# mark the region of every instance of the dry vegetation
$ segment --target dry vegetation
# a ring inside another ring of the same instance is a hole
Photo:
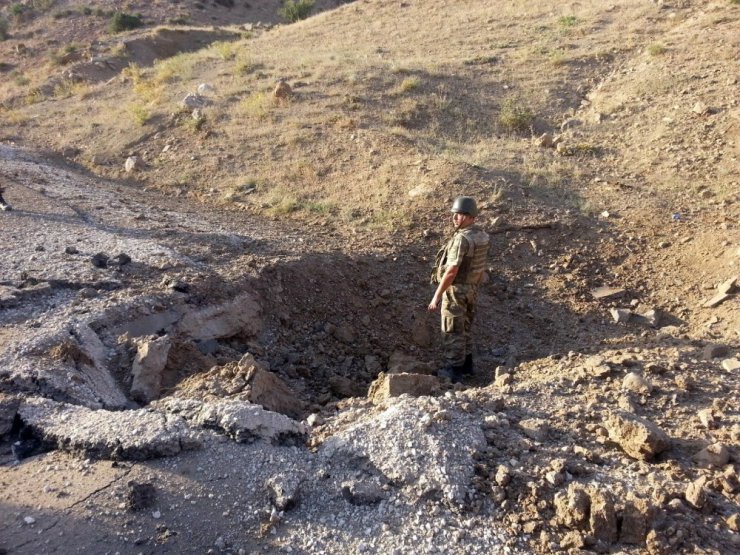
[[[481,323],[502,336],[524,335],[522,382],[538,389],[565,387],[554,372],[541,384],[538,356],[549,370],[570,350],[610,349],[615,361],[649,334],[630,330],[581,345],[565,333],[554,338],[537,328],[521,293],[534,287],[551,309],[539,322],[543,326],[567,308],[583,327],[604,319],[603,309],[588,293],[598,285],[620,285],[679,320],[686,343],[724,343],[733,354],[738,348],[740,325],[735,296],[710,315],[700,307],[716,285],[739,273],[740,158],[740,8],[735,0],[655,2],[640,0],[563,3],[470,0],[438,1],[358,0],[354,2],[316,2],[312,18],[280,25],[279,2],[263,2],[257,7],[209,5],[200,10],[193,2],[127,2],[127,13],[141,13],[144,27],[109,35],[109,12],[87,11],[70,2],[24,2],[25,9],[3,8],[0,26],[0,141],[57,153],[101,177],[188,198],[239,217],[291,220],[308,235],[335,234],[342,250],[405,244],[420,263],[434,252],[427,240],[443,227],[440,215],[453,197],[464,192],[481,200],[484,225],[559,223],[557,235],[499,235],[496,272],[510,304],[492,307]],[[129,44],[137,40],[148,46],[172,38],[172,28],[183,31],[174,50],[154,61]],[[181,102],[201,87],[204,103],[196,111]],[[124,171],[124,161],[136,154],[147,166],[130,174]],[[672,431],[694,438],[689,414]],[[292,94],[277,98],[273,91],[281,80],[291,86]],[[197,32],[215,33],[194,46],[190,37]],[[542,147],[545,132],[561,143]],[[81,79],[74,73],[91,64],[95,67]],[[300,295],[305,285],[297,280],[293,291]]]

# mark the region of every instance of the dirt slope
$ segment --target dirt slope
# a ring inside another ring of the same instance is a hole
[[[730,553],[738,550],[739,322],[736,276],[740,273],[739,8],[734,2],[599,2],[547,5],[540,2],[404,1],[317,2],[317,15],[299,23],[273,26],[278,2],[217,4],[144,2],[124,6],[143,14],[147,27],[110,37],[105,18],[79,13],[61,0],[11,22],[9,39],[1,42],[0,180],[15,211],[0,214],[0,232],[8,238],[0,259],[0,420],[11,415],[1,448],[0,482],[10,495],[0,506],[0,548],[12,553],[64,552],[409,553],[541,552]],[[433,371],[437,364],[436,317],[427,313],[429,264],[449,229],[447,206],[460,192],[478,197],[494,245],[476,323],[477,374],[461,385],[436,383],[437,396],[367,400],[367,389],[381,371]],[[259,396],[257,375],[287,388],[308,432],[302,441],[243,443],[223,411]],[[138,343],[154,336],[171,338],[156,402],[142,410],[131,393]],[[86,409],[113,426],[122,407],[132,420],[163,422],[147,436],[102,425],[98,436],[65,435],[63,422]],[[156,500],[136,508],[128,481],[155,484]],[[123,452],[171,454],[178,456],[145,462],[105,462]],[[97,252],[131,255],[132,262],[96,268],[90,261]],[[235,308],[229,301],[254,298],[259,311]],[[280,79],[293,89],[286,99],[272,95]],[[12,442],[31,445],[27,458],[13,456]],[[197,94],[198,107],[181,105],[187,93]],[[129,173],[123,163],[135,155],[140,163]],[[620,290],[600,299],[598,287]]]

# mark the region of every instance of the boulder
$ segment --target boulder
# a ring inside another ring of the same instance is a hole
[[[650,461],[658,454],[668,449],[671,445],[669,437],[657,426],[653,423],[635,415],[620,411],[614,411],[606,418],[605,425],[610,439],[616,443],[630,456],[636,459]]]
[[[730,456],[728,448],[723,443],[714,443],[694,454],[692,458],[698,465],[713,468],[721,468],[729,462]]]
[[[419,374],[388,374],[381,372],[377,379],[371,383],[368,394],[368,396],[374,404],[379,404],[392,397],[397,397],[401,395],[406,394],[413,396],[421,396],[432,395],[438,392],[439,388],[439,380],[434,376]]]
[[[131,388],[131,397],[139,402],[148,403],[160,397],[162,382],[162,374],[166,365],[171,343],[169,336],[165,335],[161,337],[144,339],[137,341],[137,353],[134,360],[132,370],[133,381]]]

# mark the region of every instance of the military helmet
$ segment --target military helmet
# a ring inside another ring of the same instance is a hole
[[[456,213],[461,213],[472,216],[474,217],[478,215],[478,211],[477,206],[475,200],[471,197],[464,196],[460,196],[455,199],[451,208],[451,212]]]

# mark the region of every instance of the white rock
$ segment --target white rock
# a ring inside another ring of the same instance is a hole
[[[23,520],[27,525],[31,525],[35,523],[36,522],[35,518],[30,516],[26,516]]]

